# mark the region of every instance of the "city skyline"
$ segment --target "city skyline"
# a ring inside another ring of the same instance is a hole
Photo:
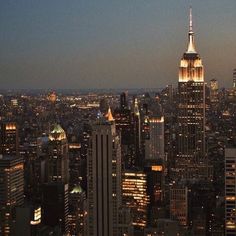
[[[206,82],[214,78],[218,79],[220,87],[232,87],[234,60],[236,49],[233,45],[236,35],[233,31],[234,25],[234,9],[236,9],[236,2],[232,0],[228,1],[211,0],[197,2],[181,0],[177,4],[174,0],[166,1],[145,1],[110,2],[103,0],[98,3],[91,1],[72,1],[68,3],[61,1],[55,1],[35,3],[28,1],[23,1],[16,3],[5,2],[1,4],[0,28],[2,33],[0,37],[1,52],[0,59],[2,88],[13,89],[31,88],[50,89],[73,88],[79,89],[126,88],[161,88],[168,84],[177,84],[178,64],[182,51],[186,50],[188,27],[188,9],[191,4],[193,8],[194,29],[197,47],[206,69]]]

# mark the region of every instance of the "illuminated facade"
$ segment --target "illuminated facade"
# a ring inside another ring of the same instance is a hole
[[[136,161],[135,162],[136,167],[139,163],[140,165],[140,161],[141,143],[141,120],[139,108],[138,104],[138,100],[136,97],[134,101],[133,115],[133,119],[134,135],[134,139],[135,157]]]
[[[120,108],[115,110],[114,115],[116,128],[119,133],[120,131],[121,137],[122,158],[122,163],[124,163],[127,168],[134,166],[135,162],[135,156],[136,158],[134,140],[135,140],[134,133],[134,125],[132,113],[131,109],[126,108],[124,105],[126,100],[122,99],[121,102]]]
[[[233,72],[233,89],[236,89],[236,69],[234,69]]]
[[[154,116],[149,118],[149,138],[146,140],[145,145],[145,159],[148,160],[155,160],[160,159],[158,158],[164,159],[164,118],[163,116],[159,117],[154,117]]]
[[[184,54],[181,60],[179,70],[179,76],[178,91],[179,95],[178,116],[178,138],[177,153],[176,166],[183,170],[187,170],[187,166],[196,166],[205,162],[205,93],[204,70],[201,59],[196,51],[194,43],[194,35],[192,25],[192,12],[190,8],[190,17],[189,36],[188,49]]]
[[[148,221],[152,226],[156,226],[157,224],[157,220],[166,216],[163,214],[163,210],[165,207],[164,201],[165,197],[165,168],[163,159],[158,159],[158,160],[150,162],[144,167],[144,171],[147,176],[147,193],[149,197],[148,212]]]
[[[24,168],[23,159],[19,157],[13,156],[5,156],[1,155],[0,158],[0,215],[0,235],[8,236],[12,234],[13,211],[14,211],[15,207],[20,206],[24,203]]]
[[[226,148],[225,151],[225,235],[227,236],[236,235],[236,148]]]
[[[173,220],[177,220],[181,226],[187,226],[188,222],[188,191],[187,187],[181,186],[173,186],[170,190],[170,218]]]
[[[47,176],[48,182],[59,182],[68,183],[69,176],[68,157],[68,144],[65,132],[60,125],[56,124],[51,131],[49,135],[48,150],[47,172]]]
[[[18,148],[19,150],[18,129],[17,124],[14,122],[5,122],[1,124],[0,137],[0,142],[1,154],[10,155],[18,155],[19,151]]]
[[[42,213],[41,208],[42,207],[25,204],[25,205],[17,207],[16,206],[15,216],[16,220],[15,221],[15,232],[17,232],[17,235],[21,235],[28,236],[37,235],[37,230],[40,228],[41,224],[41,219]]]
[[[117,133],[114,121],[110,121],[101,116],[97,118],[97,122],[93,127],[92,135],[90,139],[90,145],[88,150],[87,167],[87,213],[88,211],[87,220],[86,235],[95,236],[108,236],[112,235],[115,236],[119,235],[118,227],[119,213],[118,211],[121,204],[121,156],[120,139]]]
[[[216,79],[212,79],[210,82],[210,102],[213,104],[218,103],[219,99],[218,98],[218,81]]]
[[[55,92],[53,92],[48,95],[48,99],[49,101],[54,103],[55,101],[56,103],[57,97],[57,96]]]
[[[147,223],[147,209],[149,201],[149,198],[147,194],[147,179],[146,174],[141,171],[137,171],[127,170],[122,174],[122,201],[124,206],[130,208],[133,214],[133,226],[138,228],[142,228],[146,227]]]

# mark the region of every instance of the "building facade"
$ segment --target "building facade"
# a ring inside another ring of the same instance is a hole
[[[103,117],[99,117],[93,128],[92,135],[90,141],[90,146],[88,151],[87,170],[88,177],[87,182],[87,210],[88,214],[87,219],[86,235],[95,236],[103,236],[118,235],[119,207],[121,203],[121,154],[120,139],[116,132],[115,124],[113,118],[110,113],[107,120]]]
[[[21,206],[24,202],[24,168],[23,159],[19,157],[13,156],[8,156],[0,155],[0,213],[0,235],[6,235],[4,236],[12,235],[14,218],[14,211],[17,206]]]
[[[18,155],[19,153],[19,146],[18,127],[16,123],[17,122],[2,122],[0,126],[0,150],[1,154],[8,155]]]
[[[236,148],[226,148],[225,151],[225,235],[227,236],[231,236],[236,235]]]
[[[133,217],[133,227],[142,229],[146,227],[147,223],[147,212],[148,208],[149,198],[147,194],[147,177],[145,173],[141,171],[129,170],[125,170],[122,174],[122,198],[123,206],[131,209],[131,210]]]
[[[178,115],[178,120],[177,118],[178,125],[177,150],[176,167],[182,169],[184,173],[190,166],[197,166],[205,162],[205,93],[204,70],[203,64],[201,59],[199,55],[196,51],[194,41],[194,34],[192,24],[192,12],[190,8],[190,19],[189,32],[188,47],[186,52],[184,53],[180,63],[179,71],[178,94],[179,92]]]

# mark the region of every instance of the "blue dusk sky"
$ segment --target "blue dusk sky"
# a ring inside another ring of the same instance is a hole
[[[177,84],[179,62],[187,46],[188,30],[189,6],[192,5],[196,48],[202,58],[205,69],[205,81],[215,78],[219,80],[220,86],[229,88],[232,84],[232,72],[236,65],[236,0],[100,0],[1,0],[0,5],[0,74],[1,88],[12,88],[16,89],[27,88],[47,88],[51,89],[64,88],[84,89],[95,88],[160,88],[168,84]]]

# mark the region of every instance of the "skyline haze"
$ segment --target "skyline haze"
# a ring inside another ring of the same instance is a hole
[[[234,44],[236,40],[236,34],[234,30],[236,23],[235,16],[236,4],[235,0],[222,1],[218,0],[209,0],[196,2],[183,0],[177,2],[173,0],[123,1],[74,1],[66,2],[62,0],[33,2],[26,0],[18,2],[2,1],[0,11],[0,27],[1,31],[0,38],[1,51],[0,56],[0,68],[1,88],[13,89],[32,88],[52,89],[67,88],[81,89],[122,88],[159,88],[169,84],[177,85],[179,61],[187,48],[188,34],[188,15],[189,5],[193,6],[193,21],[196,49],[203,59],[206,74],[205,78],[207,82],[213,78],[219,80],[220,87],[232,87],[233,70],[236,66],[235,60],[236,50]]]

